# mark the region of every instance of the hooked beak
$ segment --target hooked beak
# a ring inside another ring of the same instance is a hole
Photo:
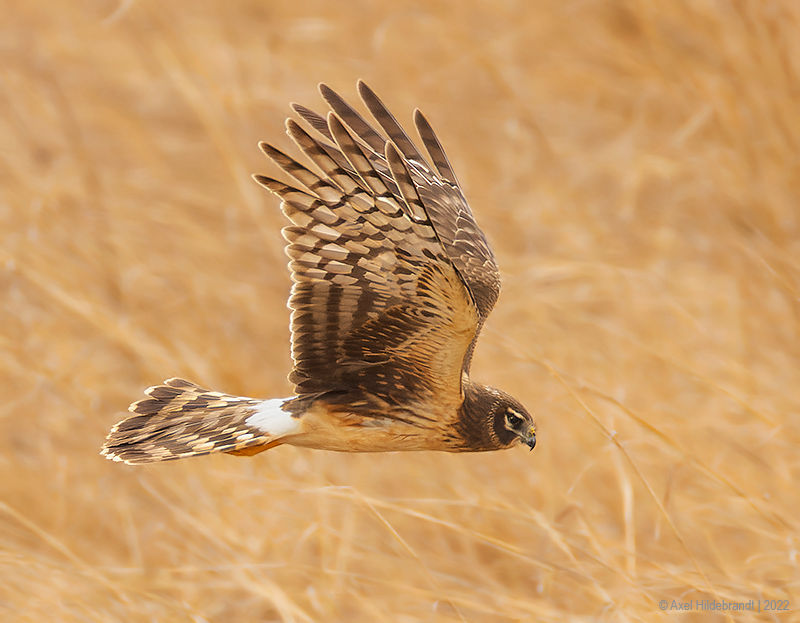
[[[536,436],[534,427],[530,427],[527,434],[520,436],[521,441],[529,447],[531,452],[533,450],[536,444]]]

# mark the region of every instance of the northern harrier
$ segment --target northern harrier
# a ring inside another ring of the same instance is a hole
[[[292,106],[314,135],[290,117],[286,124],[288,134],[319,170],[309,168],[265,142],[260,145],[265,154],[299,183],[298,187],[258,174],[254,180],[283,199],[280,207],[293,224],[283,229],[294,284],[290,296],[294,397],[260,400],[210,391],[175,377],[144,391],[149,397],[130,405],[132,415],[112,428],[101,453],[108,458],[132,464],[168,460],[219,452],[248,456],[281,444],[340,451],[438,450],[455,452],[505,449],[520,441],[533,448],[536,440],[533,419],[519,402],[502,391],[471,381],[468,373],[477,336],[499,295],[500,277],[493,253],[475,221],[442,146],[422,113],[415,110],[414,121],[429,158],[424,157],[368,85],[358,82],[359,95],[384,133],[378,131],[334,91],[322,84],[319,91],[331,109],[325,118],[300,105]]]

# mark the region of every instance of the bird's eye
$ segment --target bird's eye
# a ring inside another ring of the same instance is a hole
[[[519,426],[522,422],[522,418],[514,413],[509,411],[506,415],[506,420],[511,428],[515,428]]]

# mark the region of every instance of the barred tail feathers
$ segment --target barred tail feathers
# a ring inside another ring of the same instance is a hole
[[[138,464],[170,460],[219,452],[242,455],[252,455],[282,443],[281,439],[298,431],[300,424],[299,419],[281,408],[287,399],[261,400],[209,391],[183,379],[172,378],[159,385],[144,390],[148,397],[132,404],[128,409],[133,414],[115,425],[110,432],[101,451],[106,458],[131,464]]]

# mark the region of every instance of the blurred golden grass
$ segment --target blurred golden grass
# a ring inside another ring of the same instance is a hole
[[[795,2],[408,2],[97,2],[8,5],[0,45],[0,388],[0,618],[32,621],[200,621],[663,620],[659,599],[790,599],[793,612],[763,620],[797,620],[800,444],[800,10]],[[277,203],[250,182],[249,173],[271,171],[255,147],[260,138],[288,146],[281,124],[290,100],[317,105],[316,83],[322,79],[352,98],[357,77],[365,78],[406,122],[418,104],[434,122],[504,269],[504,291],[479,346],[472,373],[517,395],[537,414],[540,444],[534,453],[341,455],[282,447],[249,460],[223,456],[134,469],[105,461],[97,454],[106,431],[144,386],[176,374],[220,390],[264,397],[286,395],[289,364],[286,298],[288,287]],[[680,620],[726,620],[726,616],[693,612]]]

